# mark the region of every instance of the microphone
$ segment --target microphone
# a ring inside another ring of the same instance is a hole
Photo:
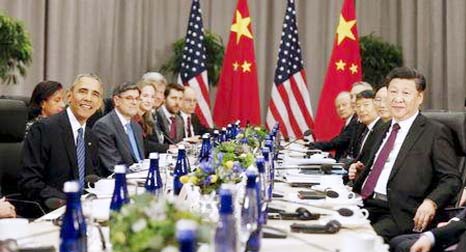
[[[297,208],[295,212],[280,212],[279,214],[282,220],[304,220],[302,221],[311,220],[317,220],[320,218],[320,214],[314,214],[309,211],[306,208],[300,207],[298,208]]]
[[[321,233],[328,234],[334,234],[341,230],[342,224],[336,220],[330,220],[329,222],[324,225],[311,225],[299,223],[293,223],[290,227],[292,232],[305,233],[311,233],[316,234],[314,233],[321,234]]]
[[[294,139],[283,146],[280,146],[280,149],[283,149],[287,147],[293,143],[299,140],[300,139],[302,138],[296,138]],[[313,135],[313,133],[311,129],[307,129],[304,133],[303,131],[303,137],[307,137],[308,136]]]

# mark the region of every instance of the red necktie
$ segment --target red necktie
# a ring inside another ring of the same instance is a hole
[[[187,137],[192,137],[191,128],[191,119],[189,115],[187,118]]]
[[[398,132],[400,128],[399,124],[395,123],[392,127],[392,130],[386,142],[382,148],[376,160],[373,165],[369,175],[361,191],[361,195],[363,199],[366,199],[373,194],[376,185],[379,177],[383,169],[387,159],[394,146],[395,140]]]
[[[174,139],[175,141],[177,133],[176,122],[176,118],[175,116],[171,116],[170,119],[171,119],[170,132],[170,139],[171,137],[173,141]]]

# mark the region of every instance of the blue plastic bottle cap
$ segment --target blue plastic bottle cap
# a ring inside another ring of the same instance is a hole
[[[155,152],[151,152],[153,153],[150,153],[149,158],[150,159],[159,159],[159,153]]]
[[[117,173],[121,173],[119,174],[123,173],[126,173],[126,166],[124,165],[115,165],[114,168],[114,172]]]
[[[78,181],[68,181],[64,183],[64,187],[63,190],[65,193],[69,193],[78,192],[80,187]]]

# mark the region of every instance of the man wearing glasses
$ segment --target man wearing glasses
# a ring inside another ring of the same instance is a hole
[[[205,127],[201,122],[197,115],[196,116],[195,109],[197,104],[197,100],[195,91],[191,87],[187,86],[184,89],[184,94],[183,99],[181,105],[181,115],[183,119],[185,132],[185,137],[192,137],[196,135],[201,135],[210,132],[209,128]]]
[[[125,82],[113,90],[112,98],[114,106],[114,109],[96,122],[93,128],[99,140],[99,147],[98,154],[101,167],[105,174],[103,175],[110,175],[113,171],[113,167],[117,164],[124,164],[130,166],[144,159],[143,135],[141,126],[132,119],[138,112],[140,91],[135,83],[131,82]]]

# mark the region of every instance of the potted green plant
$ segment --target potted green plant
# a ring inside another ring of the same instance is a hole
[[[32,62],[32,45],[28,34],[25,30],[23,23],[12,18],[3,13],[0,13],[0,78],[2,83],[11,84],[17,84],[17,74],[24,76],[26,75],[26,67]]]
[[[362,61],[363,76],[363,80],[370,83],[375,87],[379,87],[382,83],[386,75],[394,68],[403,65],[403,61],[402,50],[400,46],[391,44],[382,40],[383,39],[372,34],[360,37],[360,45]]]
[[[209,31],[206,31],[204,35],[204,45],[206,49],[206,56],[207,60],[206,65],[208,73],[208,77],[209,85],[215,86],[219,78],[219,76],[222,65],[224,53],[224,49],[223,42],[220,36]],[[183,49],[185,45],[185,39],[181,38],[176,41],[172,44],[172,48],[173,52],[171,56],[166,63],[161,66],[160,71],[162,73],[172,77],[175,80],[180,71],[182,58],[183,54]]]

